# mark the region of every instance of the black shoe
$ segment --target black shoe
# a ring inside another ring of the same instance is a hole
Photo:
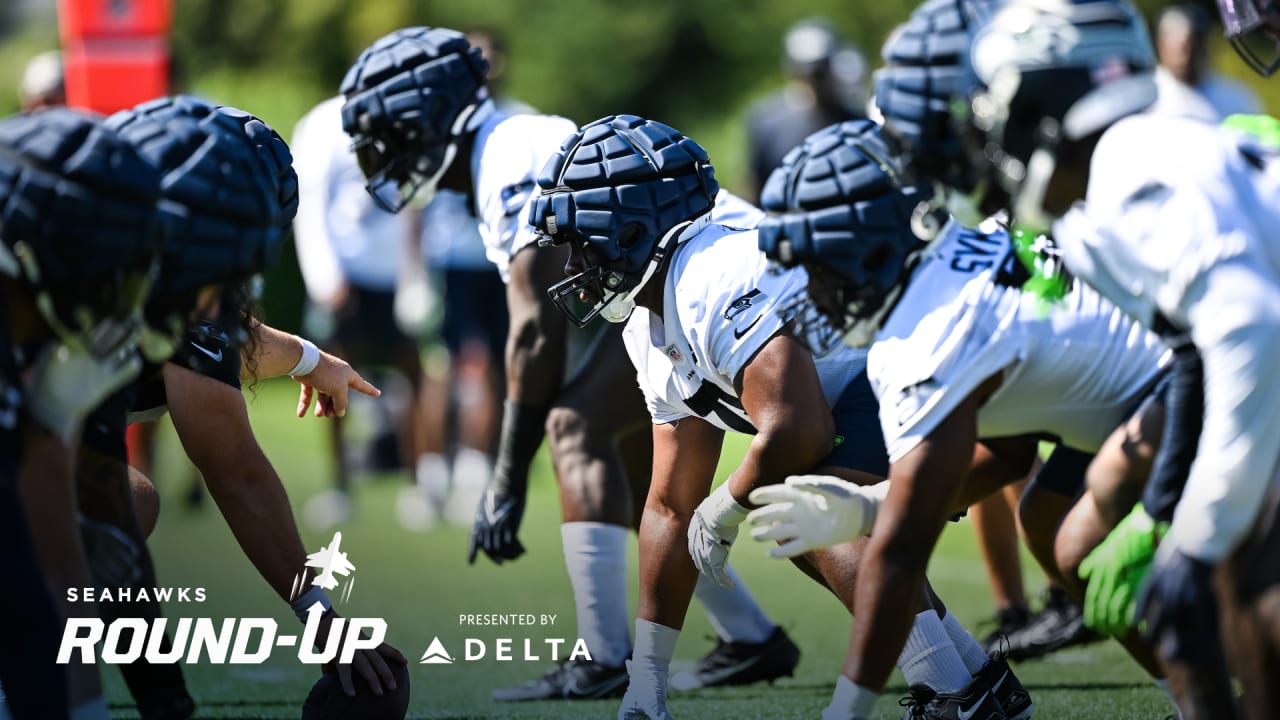
[[[781,627],[777,627],[769,638],[761,643],[746,643],[717,641],[716,647],[709,653],[697,661],[693,669],[678,673],[669,680],[669,687],[678,690],[686,690],[708,687],[742,685],[765,681],[771,682],[782,676],[792,676],[800,656],[800,650],[789,638]]]
[[[988,635],[978,641],[985,652],[989,655],[999,650],[1002,640],[1020,631],[1028,625],[1031,617],[1027,608],[1023,607],[999,609],[994,617],[980,623],[978,627],[995,627]]]
[[[1034,709],[1030,695],[1010,668],[1007,661],[1007,649],[991,653],[989,662],[974,676],[975,680],[981,680],[988,687],[1003,709],[1008,720],[1031,720]]]
[[[912,685],[909,697],[901,699],[899,704],[907,709],[903,720],[1008,720],[1001,705],[989,687],[980,677],[973,679],[970,685],[954,693],[938,693],[926,685]]]
[[[1033,616],[1027,627],[1009,636],[1009,658],[1016,661],[1035,659],[1067,647],[1094,642],[1102,639],[1100,635],[1085,626],[1082,610],[1065,592],[1057,588],[1051,588],[1043,610]]]
[[[619,698],[625,693],[629,680],[625,666],[609,666],[589,660],[576,660],[565,662],[544,676],[519,686],[494,690],[491,696],[494,701],[507,702],[545,700],[565,700]]]

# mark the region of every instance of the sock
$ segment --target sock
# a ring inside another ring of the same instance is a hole
[[[990,658],[972,636],[955,617],[952,613],[948,612],[941,622],[969,673],[974,676],[989,662]]]
[[[108,706],[103,696],[99,696],[83,702],[76,706],[72,711],[70,716],[71,720],[110,720],[110,716]]]
[[[679,630],[638,618],[635,622],[635,651],[628,667],[630,682],[634,687],[649,689],[659,698],[660,704],[665,705],[665,698],[670,665],[680,633]]]
[[[831,703],[822,711],[822,720],[861,720],[865,718],[869,718],[879,693],[855,684],[847,676],[841,675],[837,680]]]
[[[630,612],[628,605],[626,548],[628,530],[622,526],[591,522],[562,523],[561,530],[564,556],[575,599],[577,616],[578,636],[584,640],[594,661],[610,666],[622,666],[631,648],[629,629]]]
[[[1154,682],[1167,696],[1171,704],[1175,710],[1176,717],[1180,720],[1182,719],[1182,714],[1172,693],[1167,678],[1155,678]]]
[[[436,453],[423,453],[416,461],[415,475],[416,485],[434,505],[438,507],[442,505],[449,494],[450,480],[450,473],[448,463],[444,456]]]
[[[695,588],[695,597],[702,606],[718,637],[725,642],[763,643],[771,637],[777,626],[771,621],[746,589],[744,583],[731,567],[726,567],[727,574],[732,578],[736,588],[724,588],[700,573]]]
[[[931,609],[922,612],[917,615],[898,661],[899,668],[910,685],[923,684],[940,693],[951,693],[966,687],[972,679],[936,612]]]

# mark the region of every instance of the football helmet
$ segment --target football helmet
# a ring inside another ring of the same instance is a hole
[[[1217,0],[1217,5],[1230,43],[1247,65],[1261,76],[1268,77],[1280,69],[1280,9],[1275,0]]]
[[[163,175],[161,214],[168,236],[162,256],[160,273],[146,307],[148,331],[141,347],[151,360],[166,359],[191,323],[191,315],[202,287],[221,284],[227,296],[235,294],[241,286],[251,283],[275,263],[297,208],[297,179],[289,149],[277,133],[259,119],[235,108],[219,107],[189,96],[153,100],[108,118],[107,122]],[[222,308],[226,314],[238,309]]]
[[[398,212],[413,199],[424,205],[456,157],[460,139],[475,131],[495,110],[486,83],[488,64],[461,32],[442,28],[410,27],[382,37],[361,54],[342,82],[341,91],[346,100],[342,110],[343,128],[354,140],[353,149],[368,180],[367,188],[377,204],[388,212]]]
[[[635,307],[634,299],[673,248],[708,225],[719,187],[707,154],[701,146],[668,125],[630,115],[608,116],[585,126],[565,141],[543,169],[538,180],[541,192],[531,205],[529,222],[540,233],[539,246],[569,244],[582,255],[583,270],[549,289],[549,296],[580,328],[599,315],[614,323],[624,322]]]
[[[44,320],[66,346],[102,358],[134,342],[141,331],[141,307],[152,282],[163,237],[156,213],[162,179],[158,171],[140,157],[132,145],[90,115],[66,108],[54,108],[0,119],[0,272],[25,284]]]
[[[974,33],[998,7],[1000,0],[929,0],[914,11],[909,20],[897,29],[884,44],[881,53],[886,66],[874,74],[876,104],[884,118],[888,138],[897,143],[909,154],[911,168],[961,192],[972,193],[979,182],[965,154],[953,117],[953,103],[965,100],[977,84],[969,65],[969,50]]]
[[[791,151],[767,180],[760,203],[769,214],[758,226],[760,250],[784,266],[804,265],[810,273],[809,296],[783,313],[796,321],[798,334],[814,352],[824,352],[840,338],[853,348],[868,345],[899,296],[915,260],[929,239],[939,236],[946,214],[923,203],[932,193],[932,186],[908,178],[876,123],[863,120],[836,124],[809,136],[801,146]]]
[[[1126,0],[1014,0],[1003,6],[974,37],[970,61],[981,88],[974,93],[964,113],[970,132],[970,160],[990,185],[1002,187],[1012,199],[1010,209],[1017,224],[1034,234],[1048,231],[1054,219],[1042,208],[1045,193],[1056,166],[1057,150],[1061,142],[1080,140],[1101,131],[1126,116],[1146,110],[1157,98],[1153,71],[1157,60],[1143,19]]]

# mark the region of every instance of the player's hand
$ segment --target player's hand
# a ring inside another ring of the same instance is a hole
[[[751,537],[758,541],[777,541],[783,544],[770,550],[770,556],[777,558],[792,558],[814,550],[854,540],[869,533],[874,524],[878,507],[887,491],[888,481],[869,487],[864,487],[830,476],[803,475],[788,478],[785,483],[754,489],[749,497],[751,502],[761,506],[747,515],[747,522],[752,526]]]
[[[1155,558],[1158,534],[1163,531],[1139,503],[1085,559],[1080,566],[1079,575],[1087,584],[1084,607],[1084,620],[1086,625],[1106,634],[1121,636],[1136,624],[1136,607],[1138,594]]]
[[[642,677],[638,675],[633,661],[627,660],[627,666],[631,679],[618,712],[618,720],[639,720],[643,718],[650,720],[674,720],[666,707],[666,696],[665,677],[661,679]]]
[[[723,587],[732,588],[736,585],[727,573],[727,564],[729,551],[738,534],[739,526],[747,516],[748,511],[732,497],[727,482],[701,502],[692,515],[688,532],[688,544],[689,552],[697,569]]]
[[[293,378],[301,385],[300,396],[296,412],[298,417],[304,417],[312,402],[313,397],[316,397],[315,417],[344,417],[348,404],[348,390],[354,390],[373,397],[378,397],[382,394],[379,389],[367,381],[344,360],[321,350],[319,363],[311,373]]]
[[[500,488],[510,487],[508,483],[500,482],[495,477],[482,497],[478,508],[468,551],[468,562],[474,564],[478,551],[483,551],[493,562],[500,564],[504,561],[516,559],[526,551],[517,538],[525,507],[526,499],[524,492],[511,492]]]
[[[39,356],[28,377],[28,407],[31,415],[40,426],[69,442],[83,418],[109,396],[136,378],[143,363],[132,343],[123,343],[115,350],[103,357],[95,356],[82,349],[73,349],[60,341],[46,348]]]
[[[347,696],[356,696],[356,689],[353,678],[358,673],[365,681],[375,696],[379,696],[396,689],[397,685],[388,663],[407,664],[407,659],[395,648],[384,642],[373,649],[363,649],[356,651],[350,664],[333,663],[332,669],[338,674],[340,685]],[[322,646],[327,645],[327,638],[332,626],[332,621],[339,617],[335,610],[330,609],[323,617],[316,642]],[[362,637],[369,637],[363,632]]]
[[[1175,548],[1157,558],[1137,601],[1137,618],[1145,623],[1144,636],[1158,651],[1163,658],[1186,662],[1204,663],[1221,654],[1220,633],[1216,632],[1219,617],[1212,579],[1214,568],[1206,563],[1188,556]]]

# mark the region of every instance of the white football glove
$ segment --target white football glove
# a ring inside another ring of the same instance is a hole
[[[618,720],[674,720],[666,706],[666,686],[665,677],[645,677],[646,673],[640,672],[632,660],[628,660],[626,664],[631,679],[618,712]]]
[[[31,416],[41,426],[57,435],[69,443],[76,429],[87,414],[99,406],[103,400],[136,378],[142,367],[142,361],[133,344],[125,344],[105,357],[95,357],[85,350],[71,348],[61,341],[45,349],[35,362],[28,385],[28,405]]]
[[[726,482],[699,504],[691,519],[688,535],[689,552],[697,569],[722,587],[733,588],[735,584],[728,574],[726,568],[729,551],[738,534],[739,526],[748,515],[748,510],[737,502],[730,493],[729,486]]]
[[[394,295],[394,314],[397,326],[405,335],[415,339],[428,337],[439,328],[443,314],[443,306],[437,284],[427,272],[407,274],[400,279]]]
[[[792,558],[814,550],[852,541],[871,532],[880,505],[888,491],[888,480],[873,486],[861,486],[830,476],[805,475],[789,477],[785,483],[758,488],[750,494],[750,502],[763,506],[748,514],[747,521],[752,526],[751,537],[758,541],[782,541],[781,545],[769,551],[774,558]]]

